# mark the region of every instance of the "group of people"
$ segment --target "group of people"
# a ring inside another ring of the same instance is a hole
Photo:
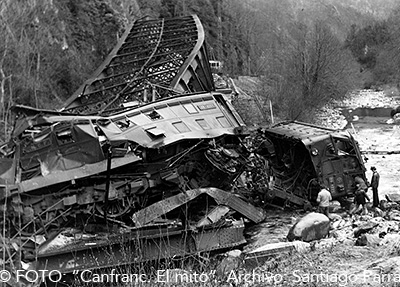
[[[355,206],[350,210],[350,214],[359,213],[361,211],[363,215],[368,213],[366,206],[366,200],[371,201],[367,194],[368,187],[372,187],[373,199],[373,207],[379,207],[379,200],[378,189],[380,176],[377,171],[376,167],[372,166],[371,171],[373,172],[370,184],[368,185],[361,177],[357,176],[355,178],[356,188],[354,199]],[[331,193],[330,193],[325,186],[322,186],[320,191],[317,197],[317,202],[319,205],[319,211],[329,217],[329,206],[332,199]]]

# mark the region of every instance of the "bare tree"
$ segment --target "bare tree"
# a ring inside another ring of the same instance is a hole
[[[357,65],[348,51],[344,49],[341,43],[331,31],[321,22],[316,22],[311,29],[304,25],[299,25],[296,34],[293,38],[289,47],[287,57],[284,62],[283,69],[279,72],[280,76],[275,78],[274,85],[271,85],[275,91],[272,99],[278,111],[281,111],[281,117],[291,119],[310,120],[312,116],[312,111],[326,103],[332,99],[336,99],[342,97],[350,90],[354,87],[354,77],[351,75],[357,72]]]

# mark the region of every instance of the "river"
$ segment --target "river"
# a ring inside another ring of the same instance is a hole
[[[318,120],[318,124],[330,127],[347,129],[355,138],[358,142],[361,150],[366,159],[365,165],[367,169],[367,177],[370,181],[372,174],[370,167],[375,166],[381,177],[379,189],[380,199],[385,199],[385,195],[393,193],[400,194],[400,124],[391,123],[390,112],[395,107],[400,105],[400,97],[395,93],[386,93],[382,91],[364,90],[352,92],[345,100],[329,104],[321,110],[321,115]],[[372,197],[372,191],[369,190],[368,195]]]

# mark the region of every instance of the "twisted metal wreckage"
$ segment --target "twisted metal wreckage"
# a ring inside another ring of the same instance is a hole
[[[18,105],[12,109],[17,116],[11,142],[2,147],[1,170],[1,197],[4,212],[3,245],[6,261],[19,270],[19,259],[30,263],[29,269],[59,270],[64,273],[80,270],[112,266],[233,247],[245,243],[243,233],[244,225],[243,216],[257,223],[264,219],[264,212],[229,191],[248,164],[248,152],[242,142],[244,135],[244,124],[229,102],[215,90],[204,42],[203,28],[196,15],[173,19],[139,20],[129,27],[112,52],[90,79],[85,82],[68,100],[61,111],[39,110]],[[111,232],[97,232],[106,223],[111,226]]]
[[[310,203],[315,203],[321,184],[327,187],[331,193],[332,198],[345,203],[347,198],[353,196],[358,179],[367,182],[362,155],[357,142],[348,131],[341,131],[294,121],[280,123],[261,132],[255,140],[256,148],[255,152],[268,160],[270,173],[274,178],[270,188],[265,193],[265,200],[272,205],[282,206],[287,201],[299,206],[310,207]]]
[[[215,89],[204,42],[204,32],[197,15],[171,19],[139,20],[129,26],[117,45],[96,72],[71,97],[60,111],[40,110],[22,106],[15,106],[16,123],[9,143],[1,147],[0,183],[3,220],[2,235],[3,264],[9,269],[58,270],[64,274],[79,270],[103,268],[233,247],[245,243],[243,216],[256,224],[266,218],[263,210],[249,203],[249,199],[261,196],[263,203],[276,204],[276,199],[304,206],[313,196],[306,185],[316,178],[333,182],[347,193],[353,188],[352,175],[364,175],[362,162],[355,143],[351,136],[324,137],[319,133],[320,143],[309,139],[309,145],[295,139],[296,133],[287,136],[284,126],[261,133],[256,151],[267,158],[276,183],[274,188],[269,188],[267,162],[263,157],[251,152],[244,140],[248,135],[243,122],[224,94]],[[341,138],[346,144],[347,169],[337,168],[344,165],[335,146],[329,160],[321,164],[316,148],[323,153],[327,140]],[[320,168],[330,170],[330,175],[320,178]],[[298,132],[308,125],[293,122]],[[305,156],[299,160],[297,148]],[[341,180],[337,170],[346,174]],[[318,128],[308,126],[314,133]],[[312,160],[304,154],[315,155]]]

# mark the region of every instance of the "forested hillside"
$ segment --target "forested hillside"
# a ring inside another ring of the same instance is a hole
[[[223,73],[231,76],[250,75],[261,78],[263,86],[259,93],[263,104],[272,102],[275,110],[281,118],[310,120],[311,111],[329,99],[340,97],[353,88],[396,82],[400,78],[398,45],[400,29],[399,10],[395,1],[360,0],[356,1],[335,0],[121,0],[2,0],[0,5],[0,121],[3,141],[10,130],[10,107],[15,104],[22,104],[40,108],[56,109],[88,78],[114,46],[127,23],[141,17],[171,17],[197,13],[205,27],[210,57],[224,62]]]

